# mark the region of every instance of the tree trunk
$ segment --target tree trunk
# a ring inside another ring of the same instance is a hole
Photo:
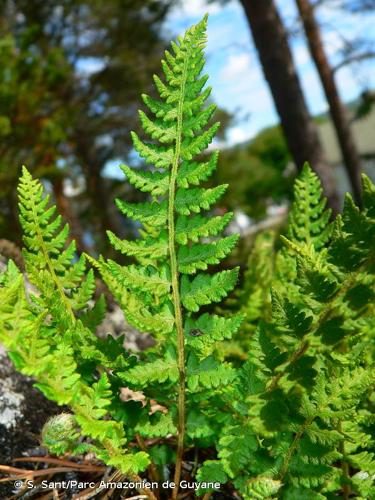
[[[110,247],[106,231],[110,230],[122,238],[124,233],[120,217],[117,210],[111,211],[109,205],[112,201],[104,180],[101,175],[102,166],[95,156],[95,151],[90,143],[86,138],[83,131],[77,139],[77,150],[86,184],[87,195],[90,201],[90,210],[95,229],[99,234],[99,241],[96,249],[101,253],[107,254]]]
[[[282,128],[289,148],[298,170],[302,168],[305,161],[309,162],[313,170],[319,175],[330,206],[336,214],[339,210],[339,199],[331,168],[326,162],[316,127],[309,114],[289,46],[286,32],[275,4],[273,0],[240,0],[244,8],[258,53],[265,77],[268,82],[281,123]]]
[[[58,178],[53,180],[53,189],[58,210],[59,214],[63,217],[63,219],[70,224],[71,237],[75,240],[77,246],[77,250],[79,254],[89,251],[84,243],[82,229],[78,220],[76,216],[73,212],[70,206],[69,201],[66,197],[64,193],[63,186],[63,178]]]
[[[324,49],[319,27],[316,21],[313,8],[309,0],[296,0],[296,2],[303,24],[310,52],[321,79],[327,101],[329,105],[331,117],[334,125],[341,150],[344,164],[351,183],[354,197],[357,203],[361,204],[361,162],[347,116],[345,108],[342,104],[330,65]]]

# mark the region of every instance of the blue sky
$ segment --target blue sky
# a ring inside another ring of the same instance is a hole
[[[278,121],[268,88],[261,71],[244,14],[238,0],[233,0],[223,7],[217,4],[206,5],[205,0],[182,0],[170,14],[165,25],[166,36],[173,37],[182,32],[190,25],[198,21],[207,11],[209,15],[207,58],[207,71],[210,75],[210,84],[213,88],[213,97],[218,105],[235,113],[237,119],[235,124],[229,132],[228,142],[232,144],[244,141],[254,136],[259,130]],[[375,13],[364,15],[349,15],[331,7],[323,7],[318,10],[318,16],[324,27],[323,33],[327,52],[333,65],[339,61],[338,52],[343,45],[342,36],[350,40],[359,34],[374,39]],[[292,37],[292,49],[311,114],[316,114],[326,110],[327,106],[322,89],[302,36]],[[340,92],[345,102],[356,98],[364,88],[375,88],[375,62],[366,62],[339,70],[336,75]],[[281,14],[287,25],[292,25],[296,15],[295,0],[276,0]],[[336,0],[331,0],[327,4],[333,5]]]

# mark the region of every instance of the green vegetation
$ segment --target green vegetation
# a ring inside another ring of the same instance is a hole
[[[287,234],[277,244],[274,235],[261,235],[255,246],[242,290],[230,302],[235,314],[216,315],[214,308],[237,285],[238,269],[212,269],[233,249],[238,236],[219,237],[232,215],[212,216],[206,213],[225,192],[227,185],[206,188],[201,186],[215,170],[218,155],[213,152],[207,161],[198,160],[217,132],[218,123],[209,124],[215,106],[205,104],[210,92],[203,75],[206,22],[206,18],[179,38],[162,62],[165,80],[154,77],[159,99],[142,96],[150,115],[140,111],[141,127],[152,140],[145,142],[133,132],[134,147],[151,167],[143,170],[122,166],[128,182],[148,195],[148,201],[136,204],[117,199],[118,210],[143,225],[138,239],[129,241],[107,232],[112,246],[133,262],[121,266],[115,260],[76,255],[75,243],[69,239],[69,230],[43,192],[43,186],[24,169],[19,186],[20,221],[23,229],[26,275],[33,288],[26,288],[25,278],[11,260],[0,278],[0,337],[17,369],[37,380],[36,386],[49,398],[70,408],[72,413],[49,422],[43,433],[44,444],[55,454],[89,452],[130,479],[147,478],[159,482],[174,478],[177,487],[168,492],[141,490],[150,498],[160,495],[177,499],[179,479],[192,479],[201,483],[197,493],[208,498],[212,490],[206,483],[216,482],[245,499],[357,498],[363,500],[375,497],[374,404],[375,186],[364,176],[362,212],[347,195],[343,213],[332,224],[317,176],[306,165],[296,185]],[[86,271],[87,261],[98,271],[131,324],[154,337],[156,345],[135,356],[123,349],[123,338],[100,340],[94,334],[106,311],[103,297],[93,300],[95,289],[94,270]],[[184,465],[195,455],[194,473]]]
[[[60,212],[69,223],[79,251],[91,249],[96,252],[109,248],[105,230],[121,227],[111,207],[114,193],[121,183],[102,177],[107,162],[128,156],[132,148],[129,134],[137,125],[136,114],[139,93],[149,85],[150,76],[158,69],[164,43],[160,27],[172,3],[152,0],[101,0],[95,1],[81,0],[58,2],[54,0],[37,0],[31,4],[28,0],[6,1],[0,2],[0,236],[21,245],[21,229],[17,220],[16,188],[22,165],[26,165],[31,173],[48,184]],[[67,197],[64,188],[65,181],[70,181],[77,194],[73,197]]]
[[[271,203],[284,202],[291,197],[294,172],[288,173],[287,168],[291,160],[282,131],[278,125],[263,130],[250,142],[221,151],[218,169],[214,177],[214,182],[227,182],[231,187],[224,196],[222,203],[231,210],[239,209],[250,216],[257,218],[263,216],[267,208]]]

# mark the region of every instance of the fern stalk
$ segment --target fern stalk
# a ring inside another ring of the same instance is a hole
[[[343,495],[344,500],[349,500],[351,494],[351,490],[349,482],[350,478],[349,469],[349,465],[347,461],[345,446],[345,442],[343,440],[340,444],[340,451],[342,455],[341,465],[341,469],[343,474],[343,483],[344,483],[342,487]],[[341,422],[339,422],[338,429],[338,430],[341,434],[343,431]]]
[[[157,500],[157,498],[155,495],[149,488],[145,487],[146,488],[138,488],[137,491],[151,500]],[[136,475],[129,475],[129,478],[136,483],[142,483],[142,479],[140,476]]]
[[[173,493],[173,499],[177,498],[181,473],[182,462],[184,447],[185,423],[186,418],[185,413],[185,386],[186,382],[185,359],[185,344],[180,295],[180,284],[176,251],[175,232],[175,211],[174,207],[175,201],[176,182],[178,170],[181,160],[180,156],[181,148],[183,121],[183,107],[187,74],[187,64],[188,58],[186,56],[183,67],[181,88],[177,111],[177,124],[175,150],[171,172],[168,203],[168,219],[169,239],[168,239],[172,289],[173,301],[175,316],[175,324],[177,335],[178,368],[179,376],[178,405],[178,435],[176,465],[174,479],[175,487]]]
[[[301,427],[295,436],[291,445],[287,451],[284,458],[278,477],[279,481],[283,481],[286,474],[288,470],[290,462],[297,449],[299,442],[304,434],[306,430],[311,424],[314,420],[314,417],[310,417]]]

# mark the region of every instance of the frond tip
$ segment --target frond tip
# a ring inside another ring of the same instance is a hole
[[[211,88],[206,86],[208,76],[203,74],[207,21],[207,15],[198,24],[188,29],[183,37],[172,43],[162,62],[163,76],[153,76],[158,99],[142,95],[147,110],[139,113],[141,125],[147,140],[132,132],[134,148],[147,164],[146,168],[132,168],[125,165],[121,167],[129,182],[149,196],[143,203],[130,203],[124,200],[116,200],[117,207],[125,216],[137,221],[144,226],[139,241],[121,240],[109,231],[108,236],[114,248],[138,261],[137,267],[131,266],[122,267],[112,262],[99,265],[104,271],[103,277],[110,288],[115,286],[114,294],[121,287],[123,297],[128,297],[122,301],[127,319],[137,327],[148,325],[152,333],[157,333],[151,321],[144,322],[145,318],[159,317],[163,308],[168,308],[175,313],[176,305],[172,291],[173,276],[169,276],[166,293],[154,301],[144,297],[155,296],[157,275],[151,275],[147,269],[163,267],[169,274],[174,270],[182,275],[178,277],[183,313],[189,316],[203,305],[220,300],[233,288],[237,279],[237,271],[225,271],[207,275],[201,274],[189,281],[184,275],[194,275],[199,271],[208,271],[210,266],[217,265],[230,253],[238,240],[238,236],[234,235],[221,239],[217,237],[231,220],[233,214],[213,217],[203,212],[210,211],[227,189],[227,184],[205,189],[202,185],[212,174],[217,167],[218,153],[202,156],[214,137],[220,123],[211,123],[215,104],[206,104]],[[133,295],[131,301],[128,294]]]
[[[23,252],[27,274],[30,280],[41,292],[41,297],[47,307],[56,314],[63,323],[68,324],[74,322],[76,313],[86,307],[88,302],[92,297],[95,289],[94,278],[92,271],[85,275],[86,265],[84,255],[77,259],[75,241],[68,242],[69,232],[69,224],[63,224],[61,216],[56,214],[56,207],[50,204],[49,195],[44,195],[43,186],[39,180],[34,180],[27,169],[23,167],[18,189],[19,199],[20,222],[24,232],[24,238],[25,247]]]

